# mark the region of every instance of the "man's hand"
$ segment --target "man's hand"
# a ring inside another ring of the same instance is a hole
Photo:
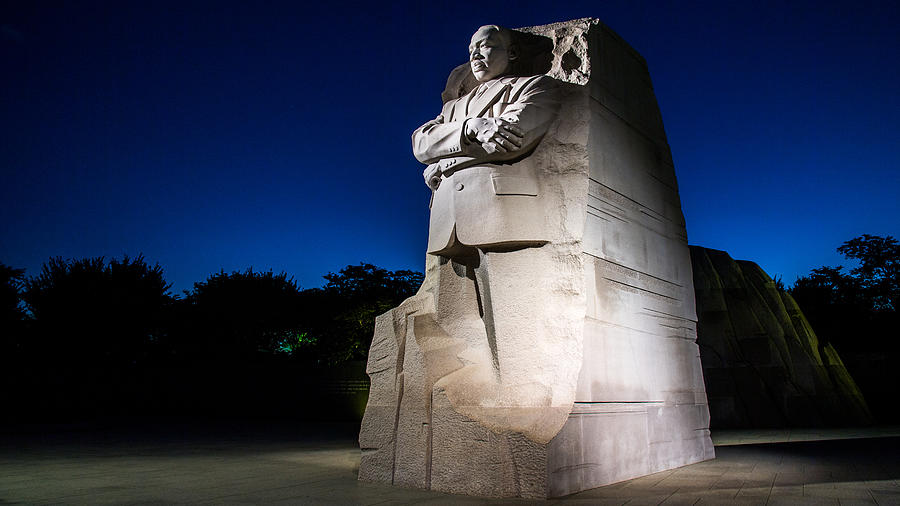
[[[500,118],[471,118],[465,121],[465,135],[470,140],[478,141],[487,154],[513,152],[521,148],[525,132],[516,124]]]
[[[427,166],[423,173],[424,178],[427,186],[433,190],[433,192],[437,190],[441,182],[441,171],[438,163],[434,163]]]

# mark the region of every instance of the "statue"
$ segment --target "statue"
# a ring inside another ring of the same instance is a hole
[[[468,63],[451,72],[440,115],[413,131],[413,154],[424,165],[425,184],[432,189],[425,279],[417,294],[378,318],[366,369],[372,383],[360,434],[360,479],[472,495],[544,498],[562,495],[712,457],[707,408],[697,348],[690,261],[670,156],[648,74],[640,56],[598,20],[586,19],[516,30],[490,25],[479,27],[471,37]]]
[[[509,30],[493,25],[480,27],[472,37],[469,47],[471,71],[479,85],[464,96],[444,103],[442,113],[416,130],[412,136],[414,154],[419,161],[428,164],[424,172],[425,182],[433,191],[427,253],[454,264],[453,276],[459,273],[460,280],[471,288],[476,300],[452,297],[453,305],[441,304],[437,312],[457,316],[477,313],[483,323],[490,360],[470,359],[468,374],[449,383],[450,389],[465,390],[466,406],[476,406],[474,417],[508,419],[507,407],[550,406],[553,402],[552,384],[559,380],[556,372],[542,382],[534,374],[535,357],[525,351],[534,349],[534,330],[541,326],[543,294],[536,301],[531,272],[542,265],[538,249],[554,237],[543,217],[538,170],[530,156],[556,117],[559,107],[556,81],[546,75],[528,76],[510,75],[518,53]],[[538,439],[549,440],[560,428],[555,426],[547,435],[537,435],[537,428],[514,424]],[[563,424],[573,399],[567,399],[555,425]],[[567,388],[574,394],[574,376]],[[470,355],[483,347],[473,346]]]
[[[439,116],[413,132],[413,150],[417,159],[428,165],[424,173],[426,184],[433,190],[437,190],[443,177],[448,178],[461,169],[485,163],[504,162],[526,156],[540,140],[559,110],[554,81],[545,75],[522,77],[509,76],[512,64],[517,58],[517,48],[513,46],[510,31],[495,25],[480,27],[473,37],[469,47],[471,71],[480,85],[463,97],[447,102]],[[429,253],[437,254],[441,253],[429,247]],[[494,239],[492,243],[512,241]],[[504,175],[493,170],[492,174],[500,176]]]

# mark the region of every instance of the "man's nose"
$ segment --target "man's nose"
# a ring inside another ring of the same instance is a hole
[[[483,55],[481,54],[479,50],[475,50],[471,53],[470,60],[483,59]]]

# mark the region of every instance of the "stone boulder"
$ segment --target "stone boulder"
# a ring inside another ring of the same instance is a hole
[[[872,423],[872,417],[861,392],[831,345],[822,345],[799,307],[790,294],[778,289],[774,281],[756,263],[732,259],[725,251],[690,246],[698,319],[697,333],[711,419],[710,428],[804,427],[864,425]]]

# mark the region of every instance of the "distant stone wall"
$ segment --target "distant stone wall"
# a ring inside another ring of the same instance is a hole
[[[831,345],[822,345],[797,304],[789,294],[776,288],[774,281],[754,262],[733,260],[726,252],[690,246],[698,319],[698,339],[711,419],[710,428],[800,427],[864,425],[872,423],[872,417],[861,392]]]

